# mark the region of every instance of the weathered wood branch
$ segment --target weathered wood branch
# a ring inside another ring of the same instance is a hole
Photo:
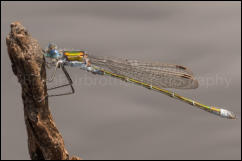
[[[45,60],[40,46],[38,43],[19,22],[13,22],[11,25],[11,31],[7,37],[6,41],[8,49],[8,53],[12,64],[13,73],[17,76],[18,80],[21,85],[22,89],[22,98],[24,106],[24,117],[27,130],[28,138],[28,146],[29,152],[31,159],[36,160],[42,159],[45,160],[78,160],[81,158],[75,157],[69,158],[69,155],[67,151],[64,146],[64,141],[56,126],[49,109],[48,102],[46,80]]]

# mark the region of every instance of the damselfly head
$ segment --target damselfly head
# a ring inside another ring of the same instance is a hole
[[[57,49],[57,45],[54,43],[49,43],[48,48],[48,50],[56,50]]]
[[[52,58],[56,59],[60,59],[62,57],[62,53],[58,50],[57,51],[58,48],[56,44],[54,43],[49,43],[48,47],[46,51],[45,56],[51,58],[52,60]]]

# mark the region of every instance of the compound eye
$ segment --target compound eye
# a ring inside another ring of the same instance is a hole
[[[53,43],[49,43],[48,48],[51,50],[57,49],[57,45]]]

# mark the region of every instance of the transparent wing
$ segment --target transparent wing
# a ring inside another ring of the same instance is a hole
[[[194,78],[193,74],[190,70],[183,66],[170,64],[164,64],[157,62],[145,62],[137,60],[131,60],[118,58],[108,57],[102,57],[90,55],[89,56],[91,64],[95,65],[104,70],[106,70],[113,73],[131,78],[141,81],[148,84],[162,88],[166,88],[187,89],[193,89],[198,87],[198,81]]]

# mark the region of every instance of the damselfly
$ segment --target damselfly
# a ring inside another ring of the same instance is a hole
[[[71,86],[71,92],[64,93],[52,95],[48,95],[48,97],[66,95],[75,93],[72,80],[64,66],[79,67],[82,69],[98,75],[105,75],[117,78],[127,82],[133,83],[147,88],[167,95],[209,112],[226,118],[232,119],[236,118],[235,114],[228,110],[211,106],[205,105],[191,99],[181,96],[176,93],[163,89],[164,88],[187,89],[194,89],[198,87],[198,81],[194,77],[192,72],[187,68],[183,66],[177,65],[156,63],[154,62],[145,62],[136,60],[132,60],[117,58],[105,57],[89,55],[86,51],[80,50],[66,50],[58,49],[55,44],[50,43],[47,49],[43,51],[46,58],[50,58],[51,62],[46,62],[47,67],[55,66],[54,72],[48,81],[50,82],[54,79],[57,68],[61,68],[65,75],[69,83],[50,88],[47,90],[51,90],[67,86]]]

